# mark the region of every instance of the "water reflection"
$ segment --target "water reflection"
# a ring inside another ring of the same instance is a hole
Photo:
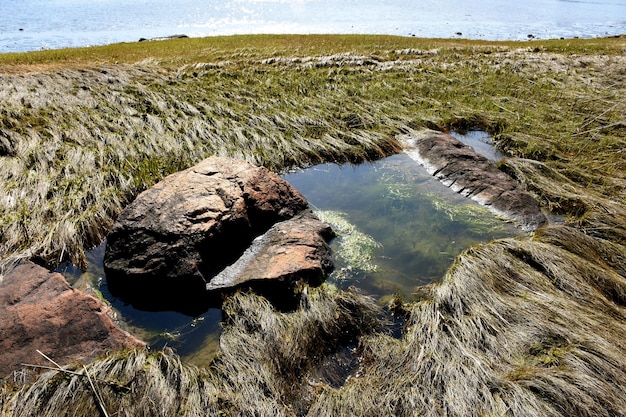
[[[120,319],[120,324],[139,338],[145,341],[153,348],[159,349],[165,346],[173,348],[183,357],[191,355],[198,356],[200,352],[207,351],[207,357],[212,356],[212,351],[216,349],[217,340],[220,328],[221,310],[217,309],[212,309],[197,317],[190,317],[180,313],[168,311],[156,312],[138,310],[129,304],[123,302],[112,295],[108,289],[103,266],[106,241],[86,253],[88,267],[84,272],[70,264],[64,264],[56,271],[63,274],[74,288],[85,290],[105,299],[113,308]],[[206,363],[206,357],[201,359]]]
[[[463,134],[452,131],[450,134],[465,144],[469,146],[476,152],[494,162],[498,162],[503,158],[503,154],[493,146],[491,135],[484,131],[469,131]]]

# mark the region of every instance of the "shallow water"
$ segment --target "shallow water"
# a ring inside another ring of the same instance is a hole
[[[400,154],[376,162],[354,166],[320,165],[284,177],[305,195],[309,202],[322,216],[328,211],[343,213],[343,218],[370,239],[366,245],[357,243],[356,253],[364,254],[371,251],[371,258],[364,268],[347,265],[341,258],[336,260],[337,269],[329,281],[343,287],[354,285],[379,298],[397,294],[409,299],[419,286],[440,280],[454,260],[462,251],[474,244],[522,233],[515,226],[474,202],[455,193],[432,177],[408,155]],[[341,234],[331,245],[336,253],[341,254]]]
[[[487,132],[481,131],[469,131],[464,134],[462,134],[452,131],[450,134],[465,144],[472,148],[475,152],[480,154],[493,162],[498,162],[503,158],[503,154],[494,147],[492,141],[491,137]]]
[[[219,335],[221,315],[221,309],[212,309],[197,317],[190,317],[180,313],[168,311],[158,312],[139,310],[113,296],[108,289],[103,265],[106,242],[87,252],[87,270],[83,272],[78,268],[69,264],[62,265],[57,271],[63,274],[74,288],[85,290],[94,290],[109,302],[119,316],[121,325],[139,338],[149,343],[151,347],[158,349],[167,346],[174,348],[182,356],[192,355],[204,349],[212,349],[217,343],[217,339]]]
[[[431,176],[407,154],[399,154],[375,162],[355,165],[322,164],[282,176],[304,194],[313,209],[334,226],[340,235],[331,244],[336,255],[336,269],[328,280],[330,284],[344,288],[354,286],[384,302],[395,294],[399,294],[406,300],[411,300],[419,286],[439,281],[459,254],[473,244],[499,238],[523,234],[520,230],[476,203],[453,192]],[[173,348],[188,361],[200,365],[212,357],[217,348],[220,331],[221,311],[214,308],[196,318],[173,312],[147,312],[138,310],[112,296],[108,290],[103,267],[105,243],[87,252],[88,268],[85,273],[70,265],[64,265],[60,270],[75,287],[82,289],[89,287],[96,289],[110,302],[133,332],[156,348],[166,345]],[[490,137],[482,132],[470,132],[466,135],[455,135],[479,152],[496,160],[501,157],[490,144]]]
[[[417,2],[402,0],[180,0],[88,0],[0,0],[0,52],[10,52],[104,44],[180,34],[196,37],[203,36],[257,33],[365,33],[407,36],[501,40],[505,39],[524,40],[530,35],[540,38],[596,37],[626,33],[626,0],[527,0],[523,2],[513,2],[506,0],[421,0]]]

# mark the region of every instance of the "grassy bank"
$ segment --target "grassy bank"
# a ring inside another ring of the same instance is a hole
[[[99,404],[112,415],[191,416],[217,415],[240,416],[443,416],[617,416],[626,413],[626,349],[622,342],[626,320],[626,277],[624,247],[595,239],[567,226],[551,226],[530,240],[509,239],[476,247],[461,255],[442,283],[424,291],[421,301],[394,309],[408,319],[401,338],[393,338],[380,319],[381,311],[371,300],[350,292],[335,292],[325,288],[307,291],[299,309],[290,313],[278,313],[261,297],[239,294],[227,301],[219,355],[204,370],[186,365],[170,352],[122,352],[88,364],[88,372],[95,381],[101,400],[96,401],[80,366],[69,368],[78,374],[49,372],[16,394],[0,396],[0,407],[7,416],[50,416],[97,415]]]
[[[418,301],[403,305],[396,300],[395,313],[409,320],[400,338],[391,337],[371,299],[321,288],[306,296],[300,309],[290,314],[275,312],[263,299],[240,294],[227,303],[220,355],[203,371],[188,367],[167,354],[135,353],[109,357],[90,365],[99,378],[118,384],[103,383],[105,406],[124,415],[373,415],[626,415],[626,353],[623,346],[626,291],[624,260],[626,240],[626,46],[625,38],[520,42],[484,42],[368,36],[242,36],[117,45],[84,49],[0,55],[0,265],[5,271],[21,258],[36,258],[53,265],[66,258],[81,263],[83,248],[101,241],[126,202],[164,176],[214,154],[243,158],[278,171],[328,160],[353,162],[380,157],[400,150],[395,135],[418,129],[484,129],[493,134],[497,145],[509,158],[500,166],[536,195],[546,209],[563,216],[565,224],[539,230],[532,238],[503,240],[467,250],[455,263],[441,283],[423,290]],[[75,409],[98,411],[83,378],[51,374],[12,397],[5,386],[0,396],[5,415],[71,415]],[[319,374],[320,364],[350,362],[350,380]],[[76,404],[68,409],[69,396]]]
[[[93,48],[0,55],[1,86],[0,135],[0,192],[1,265],[9,265],[14,257],[38,257],[52,265],[68,258],[80,264],[84,247],[99,243],[126,201],[164,176],[212,154],[240,157],[279,171],[293,165],[307,165],[325,160],[354,161],[378,157],[397,151],[396,133],[419,128],[483,128],[494,134],[500,147],[509,155],[543,161],[578,184],[624,203],[624,112],[624,39],[551,41],[526,43],[495,43],[386,37],[332,36],[242,36],[113,45]],[[559,198],[543,202],[554,210],[562,208]]]

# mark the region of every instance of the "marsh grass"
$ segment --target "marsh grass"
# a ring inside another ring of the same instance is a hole
[[[224,325],[218,356],[202,370],[183,364],[172,352],[121,352],[96,361],[89,366],[111,415],[346,416],[414,415],[605,416],[624,415],[626,400],[626,349],[622,341],[626,326],[626,276],[624,268],[625,246],[587,236],[571,226],[548,226],[531,239],[505,239],[473,247],[459,257],[441,283],[424,289],[420,302],[395,306],[397,311],[407,318],[401,337],[393,337],[381,319],[382,311],[373,301],[354,292],[336,291],[329,287],[305,290],[300,307],[292,312],[277,312],[264,298],[251,294],[238,294],[226,301]],[[6,416],[43,416],[96,415],[97,406],[82,377],[49,372],[15,394],[6,390],[2,404]],[[320,372],[321,367],[335,369],[339,377]],[[352,357],[352,365],[345,368],[344,353]]]
[[[602,254],[612,253],[611,263],[619,264],[625,250],[590,238],[571,228],[559,226],[547,228],[534,240],[502,240],[470,249],[459,258],[439,286],[431,287],[430,296],[412,306],[408,330],[401,341],[377,336],[363,340],[364,362],[372,365],[364,370],[362,378],[354,379],[340,390],[325,390],[310,410],[309,415],[323,416],[340,415],[475,415],[600,416],[621,415],[626,411],[623,387],[626,382],[623,342],[625,276],[606,266]],[[588,254],[583,258],[547,242],[558,242],[559,246]]]
[[[206,371],[183,365],[178,357],[167,350],[151,354],[145,351],[122,352],[92,363],[87,370],[103,400],[102,405],[108,415],[137,416],[135,415],[168,416],[182,415],[193,416],[219,415],[219,394]],[[42,375],[36,383],[20,393],[20,400],[5,404],[5,413],[9,408],[14,415],[35,416],[51,416],[102,415],[86,377],[82,375],[82,365],[67,369],[78,374],[69,374],[57,371],[48,372]],[[71,407],[66,403],[71,398]]]
[[[356,162],[380,157],[399,151],[395,134],[426,126],[441,129],[484,129],[492,133],[499,148],[509,155],[540,160],[587,189],[624,202],[624,113],[624,39],[551,41],[527,43],[426,40],[380,36],[242,36],[114,45],[92,48],[0,55],[0,103],[0,195],[0,269],[4,271],[21,258],[36,258],[52,267],[65,259],[84,265],[84,249],[100,242],[126,202],[163,177],[213,154],[242,158],[278,171],[325,161]]]
[[[359,338],[383,329],[380,308],[370,299],[352,292],[323,291],[311,289],[304,292],[299,310],[289,313],[279,313],[263,298],[250,294],[237,294],[225,304],[225,330],[220,340],[221,352],[206,370],[186,365],[169,349],[152,353],[141,351],[121,352],[93,362],[87,370],[97,383],[105,407],[110,415],[140,416],[191,416],[224,415],[290,416],[304,414],[322,386],[329,382],[318,371],[321,364],[332,368],[333,357],[339,352],[357,346]],[[52,417],[98,414],[97,405],[84,377],[53,371],[45,374],[4,404],[3,415]],[[72,371],[82,369],[77,365]],[[342,383],[349,375],[343,375]]]
[[[416,415],[611,416],[626,414],[626,368],[623,336],[626,330],[626,277],[623,270],[626,238],[625,118],[626,39],[611,39],[505,43],[341,36],[247,36],[186,40],[1,56],[0,111],[0,264],[4,271],[21,258],[36,258],[53,265],[66,258],[81,263],[83,248],[100,241],[126,202],[164,176],[212,154],[240,157],[278,170],[325,161],[356,162],[397,152],[396,134],[424,127],[461,130],[480,128],[493,134],[497,147],[510,158],[500,165],[541,200],[545,208],[566,217],[568,225],[548,226],[531,237],[501,240],[470,248],[457,259],[441,283],[420,290],[419,302],[399,306],[408,322],[399,338],[393,337],[380,320],[381,310],[369,298],[324,287],[303,292],[302,305],[293,312],[277,312],[263,298],[244,293],[227,300],[219,356],[204,369],[190,368],[170,353],[122,352],[89,364],[89,373],[109,382],[98,385],[113,415],[211,415],[412,416]],[[0,392],[3,415],[96,415],[97,408],[82,378],[51,372],[14,394],[5,384]],[[357,361],[339,378],[328,378],[315,367],[343,361],[345,355]]]
[[[575,224],[588,234],[601,239],[623,244],[626,243],[626,213],[623,202],[617,201],[599,192],[597,188],[577,183],[558,170],[538,161],[512,158],[501,162],[501,168],[522,183],[525,187],[536,195],[544,207],[548,207],[551,212],[568,216],[570,223]],[[557,167],[564,167],[561,162]],[[621,190],[622,195],[625,190]]]

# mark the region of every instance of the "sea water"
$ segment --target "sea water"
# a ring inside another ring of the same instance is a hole
[[[452,38],[457,37],[492,40],[542,38],[599,37],[626,33],[626,0],[528,0],[521,2],[504,0],[204,0],[0,0],[0,53],[137,41],[141,38],[154,38],[182,34],[192,37],[219,35],[260,33],[330,33],[385,34],[407,36]]]

